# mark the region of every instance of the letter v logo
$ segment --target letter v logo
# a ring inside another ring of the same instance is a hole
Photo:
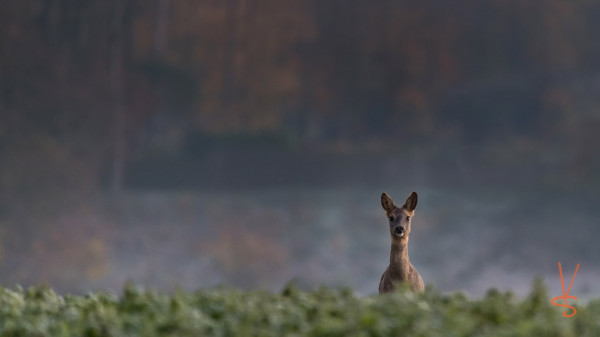
[[[567,315],[567,311],[564,311],[563,314],[564,317],[570,317],[574,316],[577,312],[575,308],[569,305],[567,300],[572,299],[577,300],[577,297],[569,296],[569,293],[574,280],[578,270],[580,264],[577,264],[575,272],[572,278],[571,282],[567,291],[565,293],[565,289],[562,269],[560,261],[558,263],[561,281],[563,296],[559,296],[552,299],[551,302],[552,305],[564,307],[569,308],[573,311],[571,315]],[[565,304],[556,303],[556,301],[561,299],[564,300]]]

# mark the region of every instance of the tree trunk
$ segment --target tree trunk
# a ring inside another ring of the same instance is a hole
[[[169,15],[169,0],[157,0],[157,7],[156,24],[155,28],[153,45],[154,53],[156,58],[160,59],[164,58],[166,52],[167,46],[167,31]]]
[[[112,149],[113,156],[112,161],[110,185],[111,189],[114,193],[119,193],[123,188],[126,147],[125,133],[126,127],[126,122],[124,98],[123,53],[124,6],[122,1],[118,0],[114,2],[113,17],[111,28],[110,63],[110,83],[113,112],[113,130]]]
[[[224,62],[223,66],[224,84],[222,100],[222,106],[225,108],[229,106],[235,99],[235,55],[237,47],[236,43],[237,39],[238,22],[237,9],[239,4],[237,0],[226,0],[226,8],[225,33],[224,38],[226,39],[225,44]]]

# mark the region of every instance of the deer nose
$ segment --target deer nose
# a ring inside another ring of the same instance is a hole
[[[403,234],[404,232],[404,228],[401,226],[396,226],[394,229],[395,234]]]

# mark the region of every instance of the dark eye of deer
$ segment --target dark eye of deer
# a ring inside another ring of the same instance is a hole
[[[407,215],[406,220],[409,221],[410,219],[409,215],[408,217]]]
[[[393,217],[389,217],[390,222],[391,221],[394,221],[394,217],[392,216]]]

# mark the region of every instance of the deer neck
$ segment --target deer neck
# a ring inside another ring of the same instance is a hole
[[[402,278],[407,277],[411,265],[408,254],[408,238],[400,240],[392,240],[389,271],[393,275]]]

